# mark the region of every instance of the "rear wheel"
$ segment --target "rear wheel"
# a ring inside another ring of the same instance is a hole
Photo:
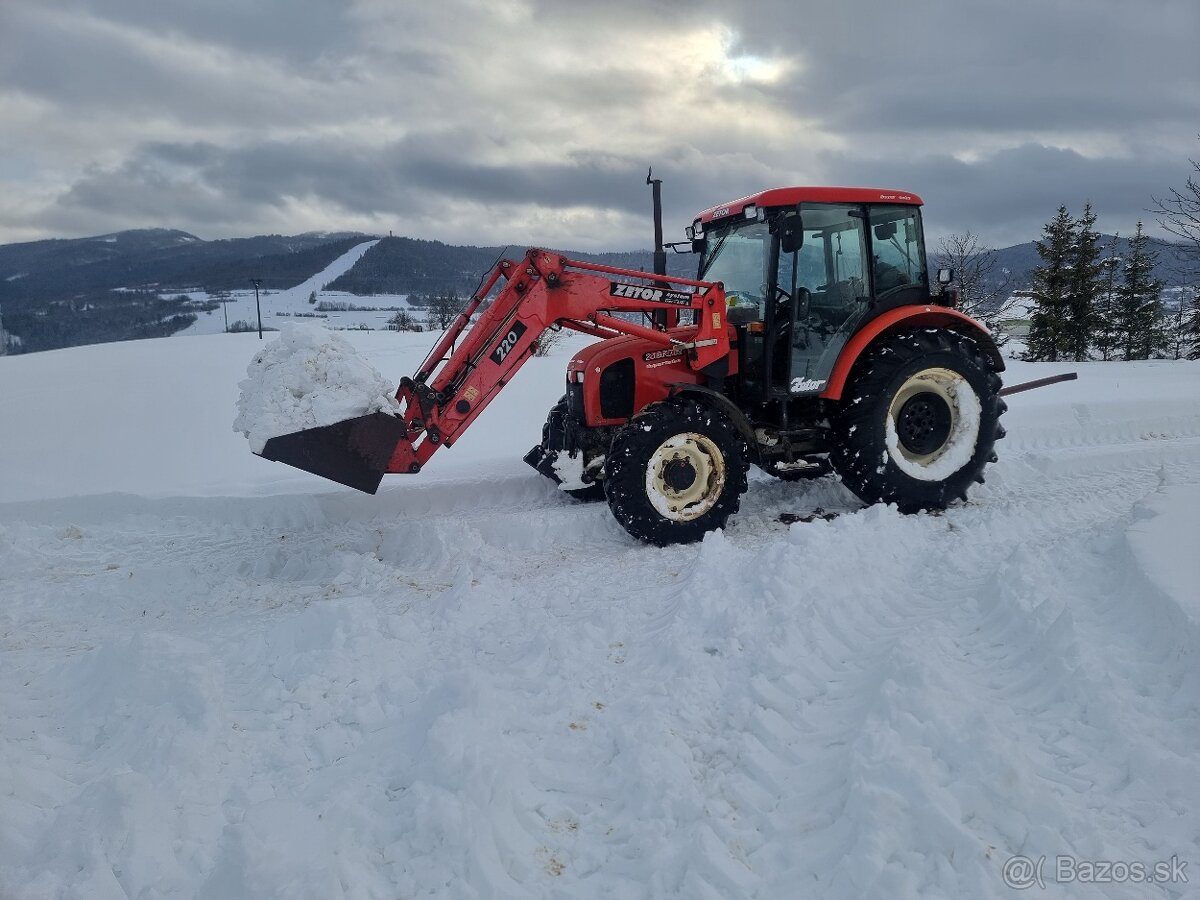
[[[847,487],[867,503],[895,503],[902,512],[944,508],[953,498],[965,499],[972,483],[982,482],[985,465],[997,459],[992,446],[1004,433],[997,420],[1007,407],[999,396],[1001,382],[989,359],[970,337],[943,329],[901,333],[883,339],[856,364],[834,423],[835,444],[829,459]]]
[[[659,546],[696,541],[709,532],[724,526],[730,515],[736,512],[747,483],[741,439],[721,414],[697,402],[674,399],[652,404],[616,434],[606,460],[605,489],[612,513],[633,537]]]

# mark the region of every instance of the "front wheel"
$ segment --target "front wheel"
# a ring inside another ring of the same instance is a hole
[[[523,458],[527,463],[557,484],[562,492],[581,502],[593,502],[605,499],[603,485],[590,479],[589,466],[598,469],[601,461],[589,457],[603,454],[589,454],[579,448],[569,452],[563,445],[567,434],[568,398],[564,395],[549,411],[543,430],[541,443],[533,447]],[[583,480],[586,472],[590,480]]]
[[[834,421],[835,444],[829,459],[847,487],[866,503],[895,503],[902,512],[944,508],[953,498],[965,499],[971,484],[983,481],[984,466],[995,460],[994,442],[1004,434],[998,419],[1007,407],[999,396],[1000,378],[976,342],[964,335],[943,329],[901,333],[882,339],[856,365]]]
[[[738,508],[747,483],[741,439],[721,414],[695,401],[674,399],[652,404],[616,434],[605,463],[604,487],[613,515],[630,534],[639,539],[659,546],[696,541],[709,532],[722,527]]]

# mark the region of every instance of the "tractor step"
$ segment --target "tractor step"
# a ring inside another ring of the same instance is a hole
[[[376,412],[327,425],[270,438],[259,455],[267,459],[287,464],[367,493],[375,494],[398,445],[408,436],[404,419],[381,412]]]
[[[819,519],[826,521],[831,521],[839,516],[839,513],[833,512],[827,512],[819,507],[809,513],[803,514],[782,512],[777,519],[784,524],[803,523],[811,523]]]

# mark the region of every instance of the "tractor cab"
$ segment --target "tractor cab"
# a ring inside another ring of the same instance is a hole
[[[822,393],[844,345],[866,320],[899,305],[931,302],[918,197],[905,193],[862,189],[792,188],[767,191],[703,213],[689,229],[696,249],[700,251],[699,280],[724,283],[730,322],[738,328],[740,391],[745,401],[765,401]]]

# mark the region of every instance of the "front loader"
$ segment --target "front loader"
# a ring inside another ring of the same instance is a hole
[[[926,265],[919,198],[911,193],[873,189],[793,187],[766,191],[703,211],[687,230],[699,263],[696,280],[575,261],[539,248],[497,263],[412,377],[403,377],[396,393],[400,415],[381,412],[271,439],[260,454],[374,494],[386,473],[417,473],[440,447],[451,447],[530,357],[548,329],[570,328],[600,339],[577,353],[567,366],[564,397],[550,410],[540,441],[524,459],[568,494],[580,500],[606,499],[617,520],[636,538],[659,545],[692,541],[723,525],[738,508],[750,464],[789,481],[834,472],[865,502],[894,502],[903,512],[942,508],[982,480],[1000,437],[1002,359],[986,328],[954,308],[950,271],[942,270],[932,291]]]

